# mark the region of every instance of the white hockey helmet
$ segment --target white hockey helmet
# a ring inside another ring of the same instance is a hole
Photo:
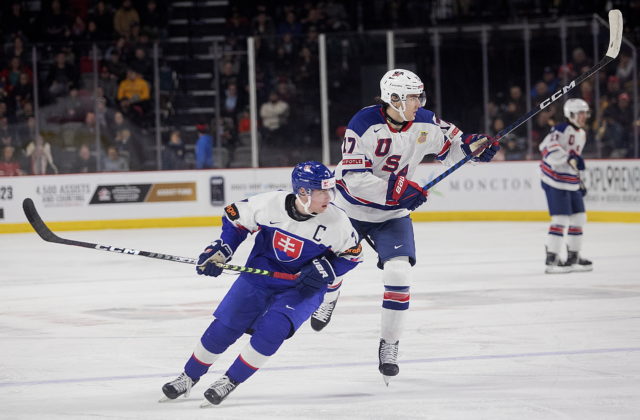
[[[406,110],[406,100],[408,95],[418,95],[420,102],[420,106],[426,105],[426,95],[424,91],[424,85],[418,76],[414,73],[408,70],[402,69],[393,69],[384,74],[380,82],[381,100],[388,104],[401,115],[404,121],[408,121],[403,112]],[[401,101],[401,106],[399,109],[391,103]]]
[[[563,109],[564,115],[567,119],[575,125],[579,125],[577,121],[578,114],[581,112],[585,112],[588,119],[590,116],[590,108],[587,102],[582,99],[578,98],[573,98],[567,100],[564,105]]]

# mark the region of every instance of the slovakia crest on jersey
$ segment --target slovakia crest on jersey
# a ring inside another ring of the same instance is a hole
[[[277,230],[276,230],[273,237],[273,246],[275,254],[278,260],[284,262],[289,262],[295,260],[300,257],[304,242]]]

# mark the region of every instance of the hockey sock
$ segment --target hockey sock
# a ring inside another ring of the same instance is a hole
[[[547,237],[545,244],[548,252],[552,252],[558,255],[564,243],[564,234],[565,228],[569,223],[569,216],[565,215],[552,215]]]
[[[243,332],[231,329],[215,319],[207,329],[196,346],[192,355],[185,365],[184,371],[191,379],[196,379],[205,374],[216,359],[232,344],[241,336]]]
[[[409,275],[411,267],[409,262],[405,257],[389,260],[384,264],[383,279],[385,289],[382,306],[381,327],[381,338],[388,342],[395,342],[399,340],[404,326],[404,318],[409,307],[410,297],[410,279]]]
[[[340,277],[335,280],[334,279],[334,283],[328,286],[328,289],[324,296],[322,304],[323,303],[324,304],[332,302],[338,299],[339,295],[339,290],[342,284],[342,278]]]
[[[567,246],[570,251],[580,252],[582,245],[583,231],[583,227],[586,223],[586,215],[583,211],[582,213],[576,213],[569,216],[569,224],[567,240]]]
[[[250,341],[241,352],[225,374],[233,380],[240,383],[245,381],[267,362],[270,356],[274,354],[285,340],[290,335],[292,327],[290,320],[283,314],[278,312],[268,312],[260,321]]]

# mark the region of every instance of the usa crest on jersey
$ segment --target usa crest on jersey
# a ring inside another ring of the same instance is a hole
[[[294,261],[300,257],[304,243],[302,240],[295,238],[276,229],[273,236],[273,247],[276,258],[280,261],[285,262]]]

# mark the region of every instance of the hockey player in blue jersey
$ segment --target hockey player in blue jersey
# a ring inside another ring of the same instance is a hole
[[[556,125],[540,144],[539,148],[542,154],[541,171],[541,183],[546,195],[551,221],[546,241],[546,263],[545,272],[549,274],[593,270],[592,262],[580,257],[582,245],[583,228],[586,222],[585,208],[583,198],[586,193],[586,189],[580,178],[581,171],[585,170],[585,163],[581,155],[586,141],[585,125],[590,115],[590,108],[586,101],[576,98],[567,100],[563,108],[567,122]],[[559,255],[565,241],[565,230],[567,234],[566,244],[568,250],[567,261],[561,261]]]
[[[224,375],[210,386],[203,394],[209,403],[218,405],[233,390],[257,371],[319,306],[328,288],[337,287],[335,280],[359,264],[361,249],[357,235],[344,211],[333,205],[335,179],[331,171],[320,163],[311,161],[298,164],[292,172],[293,193],[282,191],[259,194],[225,207],[221,237],[204,250],[198,261],[198,274],[216,277],[223,272],[214,262],[223,263],[230,261],[236,249],[249,233],[256,234],[255,242],[246,264],[251,267],[289,273],[300,273],[296,281],[280,279],[254,274],[242,273],[233,284],[213,314],[215,318],[199,340],[181,375],[176,379],[165,384],[162,389],[167,399],[174,399],[182,395],[187,396],[192,386],[196,384],[218,357],[245,332],[252,333],[251,338]]]
[[[452,165],[472,153],[481,143],[489,146],[473,160],[489,162],[499,149],[499,144],[483,134],[464,135],[456,126],[436,117],[433,112],[423,108],[426,98],[423,84],[418,76],[409,70],[395,69],[385,73],[380,82],[380,104],[367,107],[359,111],[349,122],[343,142],[342,159],[335,171],[338,193],[335,203],[347,212],[359,234],[373,245],[378,255],[384,286],[379,354],[379,369],[386,383],[399,372],[397,360],[399,341],[402,332],[404,315],[409,307],[411,276],[411,267],[417,262],[413,230],[409,213],[427,201],[427,192],[411,179],[425,155],[435,155],[436,159],[447,165]],[[338,288],[325,295],[324,302],[311,318],[311,326],[319,331],[329,322],[339,294]]]

